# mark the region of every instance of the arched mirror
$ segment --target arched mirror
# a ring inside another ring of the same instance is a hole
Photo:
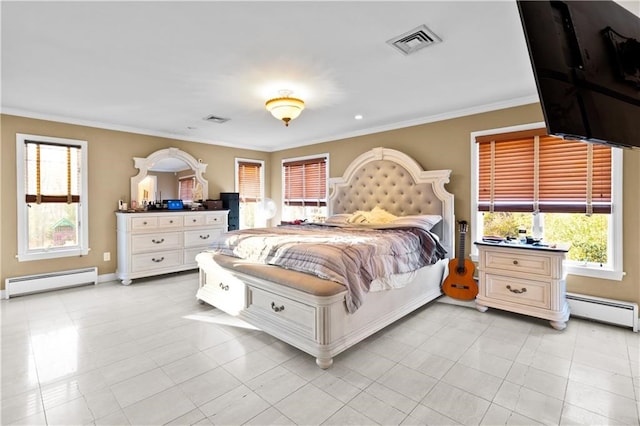
[[[181,199],[187,204],[195,201],[206,200],[208,196],[208,181],[201,175],[206,171],[207,165],[197,160],[189,154],[177,148],[167,148],[155,152],[144,158],[134,157],[134,166],[139,169],[139,173],[131,178],[131,203],[140,206],[145,202],[157,202],[162,200]]]

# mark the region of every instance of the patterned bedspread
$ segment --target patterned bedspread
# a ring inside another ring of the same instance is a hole
[[[347,289],[347,308],[350,313],[355,312],[361,305],[373,279],[388,277],[393,274],[410,272],[427,265],[435,263],[446,256],[446,252],[435,237],[428,231],[414,227],[405,227],[378,229],[371,227],[345,227],[308,224],[233,231],[224,234],[212,243],[210,250],[226,255],[240,258],[259,263],[274,265],[293,270],[307,273],[345,285]]]

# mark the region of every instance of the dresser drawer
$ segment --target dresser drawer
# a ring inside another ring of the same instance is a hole
[[[249,294],[248,310],[255,315],[273,323],[284,325],[287,329],[296,331],[303,336],[310,338],[315,338],[315,319],[316,313],[314,307],[293,300],[276,294],[249,286],[247,290]]]
[[[195,258],[198,254],[206,250],[206,247],[198,247],[194,248],[184,249],[183,263],[186,265],[191,265],[195,268],[199,267],[198,266],[196,261]]]
[[[133,273],[142,271],[165,268],[174,267],[182,264],[182,251],[179,250],[175,251],[164,251],[151,253],[137,254],[132,256],[131,269]]]
[[[226,215],[215,214],[213,215],[207,215],[205,218],[206,225],[217,225],[224,226],[226,223]]]
[[[215,228],[213,229],[208,229],[188,231],[184,231],[184,246],[188,247],[207,246],[216,236],[220,235],[224,231],[220,228]]]
[[[497,299],[524,305],[547,309],[551,308],[550,299],[550,282],[528,280],[492,274],[486,274],[485,277],[484,295],[488,298],[493,299]]]
[[[541,277],[551,277],[551,259],[547,256],[541,256],[525,252],[521,253],[509,252],[503,252],[487,250],[484,254],[485,258],[485,267],[487,271],[494,270],[500,270],[514,272],[518,272],[535,275]]]
[[[195,215],[186,215],[184,218],[184,226],[186,227],[205,226],[206,224],[205,216],[197,214],[199,215],[193,214]]]
[[[131,230],[153,229],[157,228],[158,224],[158,217],[148,217],[144,215],[144,214],[138,217],[131,217]]]
[[[162,216],[158,217],[158,226],[162,228],[179,228],[183,226],[183,218],[179,216]]]
[[[148,251],[155,251],[175,249],[181,248],[182,244],[182,233],[178,232],[171,233],[158,233],[134,235],[131,238],[131,249],[132,253],[136,253]]]

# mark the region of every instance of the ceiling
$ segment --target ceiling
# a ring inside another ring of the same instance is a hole
[[[478,112],[534,102],[538,100],[516,4],[512,1],[407,1],[358,1],[218,2],[2,2],[2,112],[7,113],[214,144],[270,151],[393,129]],[[287,127],[265,111],[264,102],[285,88],[306,102],[306,110]],[[407,56],[392,48],[386,41],[424,24],[443,40]],[[203,120],[210,115],[231,119],[222,125]]]

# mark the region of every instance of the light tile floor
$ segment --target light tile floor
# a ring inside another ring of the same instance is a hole
[[[197,273],[185,273],[138,281],[127,287],[115,282],[1,300],[2,371],[1,424],[100,425],[218,424],[222,425],[313,424],[339,425],[454,424],[607,424],[638,425],[640,404],[640,334],[625,329],[572,318],[563,332],[554,331],[545,321],[493,310],[482,314],[471,308],[433,302],[336,357],[333,366],[325,371],[316,367],[314,358],[195,300]]]

